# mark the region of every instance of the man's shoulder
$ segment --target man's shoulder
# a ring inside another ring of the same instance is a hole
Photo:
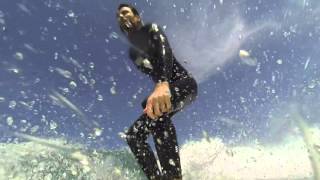
[[[162,28],[156,23],[148,23],[143,26],[150,32],[157,32],[162,31]]]

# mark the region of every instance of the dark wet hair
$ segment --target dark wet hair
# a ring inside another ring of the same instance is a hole
[[[136,8],[133,6],[129,4],[123,4],[125,3],[121,4],[118,6],[117,16],[119,16],[119,10],[124,7],[127,7],[131,9],[134,15],[140,16]]]
[[[118,6],[117,15],[118,18],[119,14],[119,10],[124,7],[126,7],[130,8],[133,13],[135,16],[139,16],[140,18],[140,16],[136,8],[133,6],[129,4],[125,4],[123,3]],[[123,33],[124,31],[123,27],[121,27],[120,25],[120,29]]]

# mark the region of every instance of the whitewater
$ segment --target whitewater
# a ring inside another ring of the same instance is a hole
[[[276,143],[262,143],[257,140],[236,145],[227,144],[220,139],[206,135],[202,138],[197,140],[191,140],[181,145],[180,149],[183,177],[186,180],[211,180],[215,179],[228,180],[252,180],[263,179],[267,180],[296,179],[313,179],[313,172],[308,153],[308,147],[301,135],[303,132],[298,130],[286,135],[282,140]],[[79,179],[92,180],[145,180],[143,173],[140,169],[129,149],[125,148],[112,150],[102,149],[91,149],[80,144],[72,144],[62,139],[43,139],[27,135],[19,134],[29,141],[17,143],[2,143],[0,146],[1,159],[0,160],[0,180],[18,180],[33,179],[58,180],[62,179],[75,180]],[[315,149],[319,153],[320,147],[317,143],[320,136],[320,128],[316,127],[308,127],[308,132]]]

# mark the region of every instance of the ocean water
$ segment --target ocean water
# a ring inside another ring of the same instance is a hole
[[[174,53],[180,63],[193,74],[200,88],[197,100],[172,118],[177,132],[184,180],[293,180],[320,179],[320,60],[320,0],[270,0],[266,1],[238,0],[148,0],[140,1],[134,0],[129,2],[137,8],[144,22],[156,22],[165,32]],[[103,0],[0,0],[0,180],[142,180],[146,179],[123,137],[123,133],[142,114],[141,103],[155,88],[150,78],[139,72],[129,58],[128,53],[129,44],[125,35],[120,30],[115,16],[118,5],[129,1]]]
[[[182,145],[180,151],[184,179],[189,180],[198,179],[202,180],[213,179],[229,180],[238,179],[248,180],[261,179],[278,179],[315,179],[310,156],[314,156],[316,165],[315,170],[319,170],[320,160],[320,145],[309,147],[303,139],[300,132],[295,133],[289,134],[277,143],[248,142],[240,145],[231,145],[226,144],[220,139],[204,135],[201,139],[188,142]],[[2,143],[0,147],[1,156],[0,163],[0,177],[4,180],[37,179],[59,179],[118,180],[142,180],[146,179],[128,148],[113,150],[107,150],[89,149],[80,144],[71,144],[61,139],[41,139],[20,134],[20,136],[29,140],[28,142],[14,143]],[[309,140],[311,144],[315,145],[319,142],[320,134],[319,127],[309,127],[305,129],[310,135]],[[316,156],[310,154],[308,148],[312,148],[319,154]]]

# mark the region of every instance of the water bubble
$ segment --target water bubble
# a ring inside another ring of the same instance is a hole
[[[50,73],[54,72],[55,69],[53,68],[55,67],[49,66],[48,70],[50,71],[48,72],[52,72]]]
[[[286,39],[288,36],[290,36],[291,33],[289,32],[284,32],[283,34]]]
[[[81,132],[80,135],[82,138],[85,136],[83,132]]]
[[[275,82],[276,79],[275,75],[272,75],[272,82]]]
[[[13,125],[14,121],[14,120],[12,116],[8,116],[6,120],[8,125],[11,126]]]
[[[64,88],[60,87],[59,89],[60,89],[65,93],[69,93],[70,92],[69,88]]]
[[[71,80],[69,84],[70,88],[75,89],[77,86],[76,82],[72,81]]]
[[[98,94],[97,99],[99,101],[103,101],[103,96],[100,94]]]
[[[249,52],[245,50],[240,50],[239,52],[239,56],[242,61],[240,61],[250,66],[256,66],[257,64],[257,59],[252,57],[251,56]]]
[[[85,75],[84,75],[80,73],[78,77],[79,77],[79,78],[84,84],[88,84],[88,80]]]
[[[34,81],[34,84],[36,84],[40,82],[40,78],[36,78]]]
[[[304,68],[306,70],[308,67],[309,63],[311,59],[310,57],[306,60]]]
[[[127,102],[129,107],[134,107],[134,103],[131,101],[129,101]]]
[[[98,128],[94,128],[94,135],[97,136],[101,136],[101,135],[103,131],[103,129]]]
[[[3,18],[4,17],[4,13],[0,10],[0,18]]]
[[[8,71],[16,74],[20,73],[20,70],[17,68],[8,68]]]
[[[17,52],[13,55],[15,59],[19,60],[23,60],[24,58],[23,54],[21,52]]]
[[[112,86],[110,89],[111,94],[114,95],[116,94],[116,91],[115,86]]]
[[[137,95],[135,93],[132,97],[133,99],[137,99]]]
[[[316,87],[317,83],[315,80],[313,80],[308,84],[308,88],[312,89]]]
[[[116,32],[113,32],[109,34],[109,38],[112,39],[118,39],[119,36],[118,35]]]
[[[67,13],[69,17],[74,18],[75,17],[75,13],[71,10],[70,9]]]
[[[245,103],[246,101],[244,97],[240,96],[240,99],[241,103]]]
[[[279,59],[275,62],[280,65],[283,64],[283,60],[281,59]]]
[[[57,128],[58,126],[56,122],[52,120],[50,122],[50,129],[53,130]]]
[[[95,84],[96,82],[94,79],[90,79],[89,83],[92,88]]]
[[[58,58],[58,54],[59,56],[58,52],[55,52],[54,55],[54,60],[57,60]]]
[[[55,71],[59,74],[66,78],[70,79],[72,77],[72,73],[70,71],[59,68],[55,68]]]
[[[33,126],[30,130],[30,133],[34,133],[38,131],[39,130],[39,126],[37,125]]]
[[[15,109],[17,103],[15,103],[17,102],[13,100],[9,102],[9,108],[11,109]]]
[[[48,20],[48,22],[53,22],[53,18],[51,17],[49,17]]]
[[[92,62],[90,62],[89,65],[90,68],[93,69],[95,68],[95,64]]]

